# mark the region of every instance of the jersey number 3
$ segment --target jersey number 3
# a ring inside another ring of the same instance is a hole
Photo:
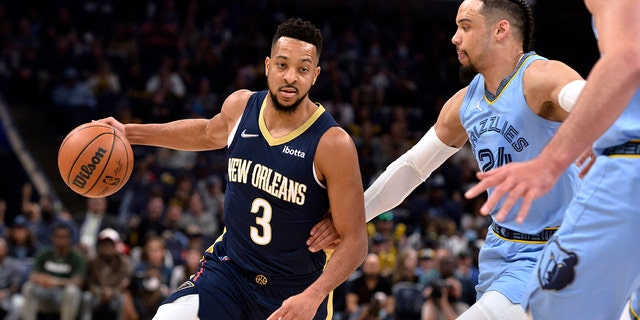
[[[254,214],[259,214],[262,210],[262,216],[256,216],[256,224],[261,227],[262,230],[255,226],[250,226],[250,237],[256,244],[261,245],[266,245],[270,243],[272,238],[272,231],[270,223],[272,218],[272,208],[269,202],[262,198],[258,198],[253,201],[251,208],[251,212]]]

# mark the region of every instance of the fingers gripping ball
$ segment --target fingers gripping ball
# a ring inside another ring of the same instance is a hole
[[[124,134],[107,124],[93,122],[81,125],[72,130],[65,138],[61,144],[58,155],[58,165],[59,171],[65,183],[75,192],[86,197],[93,198],[106,197],[116,192],[124,186],[132,174],[134,160],[131,146]]]

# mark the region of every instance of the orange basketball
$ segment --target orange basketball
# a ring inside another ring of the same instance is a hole
[[[99,198],[111,195],[123,187],[130,177],[133,169],[134,158],[131,145],[123,134],[108,124],[93,122],[81,125],[72,130],[65,138],[61,144],[58,155],[58,168],[64,182],[75,192],[88,198]]]

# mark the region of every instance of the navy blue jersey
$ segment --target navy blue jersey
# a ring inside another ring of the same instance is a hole
[[[315,112],[302,126],[283,137],[272,137],[265,125],[263,114],[267,91],[261,91],[252,95],[238,124],[232,133],[228,149],[228,180],[225,195],[225,218],[226,230],[216,248],[217,259],[230,259],[247,271],[271,275],[301,276],[318,273],[326,263],[325,252],[310,253],[306,244],[311,228],[323,218],[329,209],[329,202],[326,188],[317,179],[314,168],[314,157],[319,140],[328,129],[339,125],[320,104]],[[218,257],[221,252],[227,257]],[[212,250],[207,250],[207,254],[211,254]]]

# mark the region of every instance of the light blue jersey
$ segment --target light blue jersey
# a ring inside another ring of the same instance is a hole
[[[522,81],[524,70],[535,60],[547,59],[530,52],[523,57],[513,76],[504,80],[495,98],[485,90],[483,75],[478,74],[470,84],[460,111],[461,124],[467,131],[474,155],[481,171],[487,171],[511,162],[520,162],[532,159],[537,156],[558,129],[560,122],[547,120],[534,113],[525,100]],[[523,233],[536,234],[549,227],[558,227],[562,220],[562,214],[578,187],[577,167],[573,165],[564,172],[555,186],[549,193],[533,202],[527,219],[522,223],[515,223],[515,217],[520,208],[520,203],[515,205],[505,220],[499,223],[500,226]],[[493,209],[492,216],[501,209],[501,202]],[[487,191],[492,193],[493,188]]]
[[[513,74],[503,80],[495,96],[485,90],[484,79],[479,73],[470,84],[460,110],[461,123],[467,131],[474,155],[481,170],[488,171],[511,162],[526,161],[538,155],[560,126],[559,122],[547,120],[535,114],[526,102],[522,81],[524,72],[533,61],[546,59],[531,52],[524,55]],[[478,300],[487,291],[498,291],[514,303],[522,303],[527,285],[544,244],[562,222],[564,211],[578,188],[577,167],[571,166],[561,177],[558,183],[550,193],[534,202],[527,220],[520,224],[514,221],[520,205],[515,206],[503,222],[494,221],[487,234],[486,240],[479,253],[479,263],[480,271],[478,284],[476,288]],[[500,209],[498,204],[492,213],[492,217]]]
[[[638,90],[629,104],[618,119],[614,123],[594,144],[594,151],[600,156],[606,148],[617,146],[632,141],[640,142],[640,90]]]

